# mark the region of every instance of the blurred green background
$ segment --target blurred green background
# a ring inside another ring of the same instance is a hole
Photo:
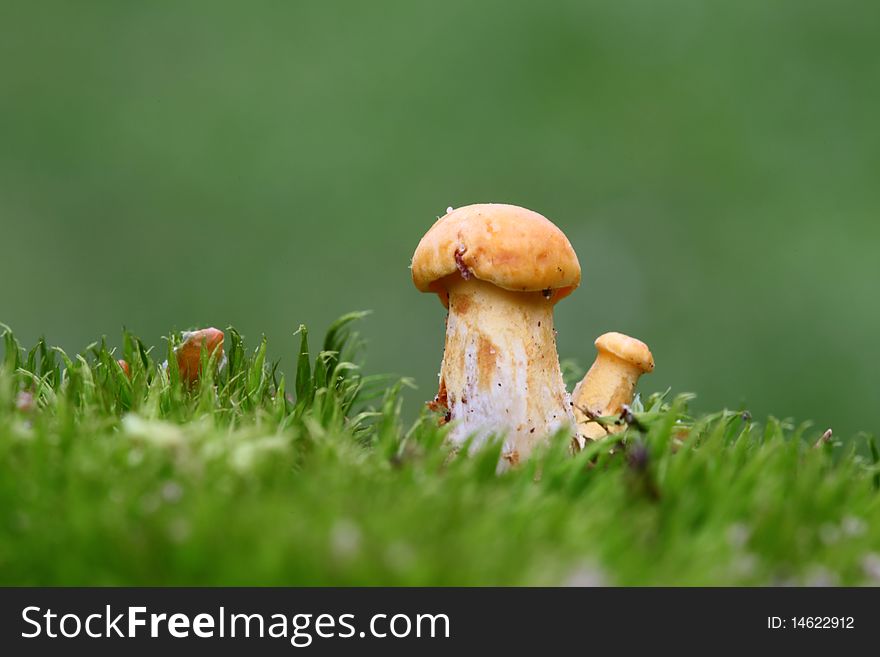
[[[299,322],[319,332],[341,312],[367,308],[376,312],[362,327],[369,342],[367,369],[413,375],[420,387],[407,400],[410,417],[433,393],[442,350],[444,312],[437,300],[413,289],[407,265],[419,238],[446,207],[484,201],[512,202],[543,212],[567,233],[581,258],[585,280],[580,290],[557,308],[560,354],[590,364],[593,338],[606,330],[621,330],[648,341],[659,365],[642,389],[698,392],[697,410],[745,404],[756,414],[813,419],[843,435],[876,428],[880,263],[880,5],[868,1],[608,2],[445,2],[153,2],[3,3],[0,13],[0,315],[28,343],[41,335],[73,351],[126,325],[154,345],[173,327],[234,324],[251,339],[268,334],[272,355],[291,368]]]

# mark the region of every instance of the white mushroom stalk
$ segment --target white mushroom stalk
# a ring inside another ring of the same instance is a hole
[[[598,338],[595,343],[598,353],[596,360],[581,382],[575,387],[572,397],[574,412],[578,425],[578,441],[582,447],[588,440],[596,440],[623,430],[624,425],[611,425],[606,427],[592,420],[597,417],[617,416],[622,413],[624,406],[632,403],[639,378],[642,374],[649,373],[654,369],[653,357],[647,345],[637,339],[618,333],[606,333]]]
[[[553,314],[555,303],[571,292],[580,280],[580,268],[571,245],[558,228],[539,214],[515,206],[490,204],[462,207],[441,218],[423,238],[413,258],[413,279],[419,290],[436,292],[449,310],[439,392],[431,406],[446,413],[446,419],[454,423],[448,438],[456,446],[471,438],[477,447],[491,436],[503,437],[502,456],[506,463],[515,464],[528,457],[537,445],[565,426],[573,436],[575,420],[561,374],[556,348]]]
[[[480,444],[491,434],[504,434],[506,439],[502,451],[503,458],[513,464],[528,456],[538,443],[563,426],[573,427],[574,423],[557,356],[553,323],[553,302],[540,292],[512,292],[473,278],[466,280],[459,277],[448,282],[449,308],[444,355],[440,375],[440,391],[445,398],[435,402],[445,407],[455,424],[449,436],[454,443],[461,443],[469,436],[474,436],[475,444]]]

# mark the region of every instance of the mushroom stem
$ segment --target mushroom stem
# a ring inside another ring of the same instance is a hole
[[[443,281],[449,296],[445,350],[440,373],[440,392],[435,404],[448,410],[448,418],[455,422],[449,437],[457,446],[473,435],[475,447],[481,445],[492,435],[504,436],[502,458],[514,465],[527,457],[537,444],[566,424],[573,427],[575,419],[570,409],[570,399],[565,389],[558,360],[553,322],[554,293],[509,291],[484,281],[452,274]]]
[[[604,426],[590,419],[589,412],[596,417],[620,415],[625,406],[632,403],[639,378],[642,374],[652,371],[654,366],[653,358],[645,344],[622,334],[612,333],[601,336],[596,342],[598,353],[596,360],[581,382],[576,386],[572,394],[572,399],[581,447],[588,440],[595,440],[624,430],[624,425]]]

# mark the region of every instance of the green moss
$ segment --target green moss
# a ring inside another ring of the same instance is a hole
[[[449,454],[434,418],[426,413],[408,427],[401,418],[399,393],[405,381],[363,375],[356,365],[359,341],[350,329],[355,313],[332,326],[319,354],[311,358],[305,328],[299,330],[300,356],[292,387],[266,356],[265,341],[250,352],[233,328],[226,331],[227,362],[219,370],[205,357],[201,385],[190,391],[133,335],[125,334],[118,355],[102,341],[72,358],[41,343],[26,353],[7,330],[0,386],[0,585],[71,585],[394,585],[589,584],[660,585],[809,583],[877,584],[880,572],[880,506],[877,457],[862,439],[814,445],[821,432],[771,419],[759,424],[740,410],[690,418],[686,397],[652,396],[636,408],[637,423],[611,443],[595,444],[572,458],[563,439],[515,471],[496,476],[497,447],[488,447],[469,458]],[[130,381],[115,362],[120,356],[131,364]]]

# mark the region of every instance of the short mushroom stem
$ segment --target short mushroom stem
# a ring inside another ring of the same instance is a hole
[[[449,439],[459,445],[472,435],[479,446],[492,434],[504,435],[502,454],[505,461],[514,465],[529,455],[536,445],[563,426],[574,426],[574,418],[559,366],[553,322],[553,293],[508,291],[476,278],[465,279],[456,274],[448,277],[444,282],[449,295],[445,349],[440,375],[440,393],[435,405],[447,407],[449,419],[455,422]]]
[[[575,387],[572,397],[575,418],[577,422],[579,442],[583,445],[586,440],[595,440],[621,431],[626,427],[619,425],[603,426],[590,417],[616,416],[622,413],[624,406],[632,403],[640,376],[653,370],[654,362],[649,350],[642,342],[621,334],[612,333],[601,336],[596,342],[598,353],[596,360],[581,382]]]

